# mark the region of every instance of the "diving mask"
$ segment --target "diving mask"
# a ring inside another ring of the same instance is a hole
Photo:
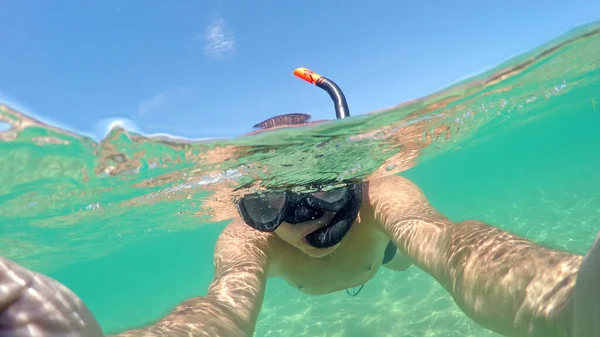
[[[244,196],[238,203],[238,210],[245,223],[254,229],[265,232],[271,232],[275,230],[284,222],[291,224],[296,224],[318,219],[327,211],[336,213],[330,221],[323,227],[308,235],[306,239],[309,244],[317,248],[326,248],[337,244],[348,231],[358,214],[362,199],[362,189],[360,184],[347,186],[326,191],[320,191],[312,193],[295,193],[287,191],[277,192],[255,193]]]

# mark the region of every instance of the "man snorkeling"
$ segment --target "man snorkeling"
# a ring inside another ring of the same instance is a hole
[[[325,294],[361,285],[371,279],[382,265],[402,271],[412,264],[429,274],[447,290],[464,313],[481,326],[506,336],[555,337],[600,337],[600,234],[585,257],[546,248],[495,227],[473,220],[455,223],[433,208],[423,193],[414,183],[400,176],[389,176],[365,183],[359,183],[302,194],[286,191],[257,193],[244,196],[237,205],[240,216],[232,221],[219,236],[214,252],[215,275],[206,296],[191,298],[180,304],[163,318],[149,326],[124,332],[116,336],[252,336],[264,296],[267,277],[281,277],[307,294]],[[101,329],[83,303],[71,292],[56,281],[30,271],[6,259],[0,259],[0,336],[103,336]]]

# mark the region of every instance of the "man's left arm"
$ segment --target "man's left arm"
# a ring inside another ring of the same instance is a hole
[[[415,265],[434,277],[452,296],[459,307],[475,322],[489,329],[508,336],[538,336],[542,337],[571,336],[572,315],[569,314],[572,294],[582,257],[546,248],[525,239],[479,221],[466,221],[454,223],[433,208],[418,187],[407,179],[397,176],[391,176],[371,182],[368,189],[368,198],[375,222],[380,223],[401,252],[411,259]]]

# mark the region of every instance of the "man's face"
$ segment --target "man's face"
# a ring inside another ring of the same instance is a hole
[[[309,234],[325,226],[334,216],[337,212],[325,212],[323,216],[317,219],[312,220],[296,224],[291,224],[283,221],[280,226],[275,230],[275,234],[279,236],[281,239],[300,250],[304,253],[312,257],[317,258],[323,257],[333,252],[339,245],[339,243],[329,248],[315,248],[308,244],[305,237]]]

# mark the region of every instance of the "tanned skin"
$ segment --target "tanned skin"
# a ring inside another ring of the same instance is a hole
[[[267,277],[281,277],[305,293],[318,295],[346,289],[365,283],[372,278],[380,267],[386,245],[391,239],[398,248],[398,254],[389,266],[402,271],[412,264],[429,274],[445,288],[465,314],[481,326],[506,336],[519,337],[594,337],[597,331],[582,325],[592,321],[585,312],[574,320],[573,295],[582,256],[543,247],[505,231],[478,221],[452,222],[433,208],[419,188],[407,179],[397,176],[389,176],[364,184],[363,202],[358,218],[345,238],[336,246],[326,249],[313,249],[303,239],[305,235],[324,225],[333,214],[328,213],[321,219],[293,226],[284,222],[274,234],[255,231],[237,218],[228,225],[218,239],[214,254],[215,276],[206,296],[193,298],[181,303],[166,316],[149,326],[124,332],[114,336],[252,336],[263,301]],[[101,331],[94,335],[77,332],[83,329],[94,330],[98,325],[78,298],[66,289],[79,303],[63,309],[58,330],[73,332],[72,336],[101,336]],[[4,259],[0,261],[0,289],[13,274],[33,273]],[[7,314],[6,306],[0,296],[0,322],[13,322],[12,330],[17,329],[18,308]],[[48,323],[39,318],[24,325],[48,332]],[[84,325],[74,324],[70,310],[82,313]],[[591,275],[589,284],[596,284],[599,272],[588,269],[586,275]],[[580,322],[583,333],[574,336],[574,321]],[[26,294],[27,284],[19,290],[12,290],[12,297],[17,298],[15,291]],[[42,297],[39,302],[51,302],[41,289]],[[20,336],[36,336],[27,333],[22,324]],[[11,326],[3,323],[0,329],[11,330]]]

